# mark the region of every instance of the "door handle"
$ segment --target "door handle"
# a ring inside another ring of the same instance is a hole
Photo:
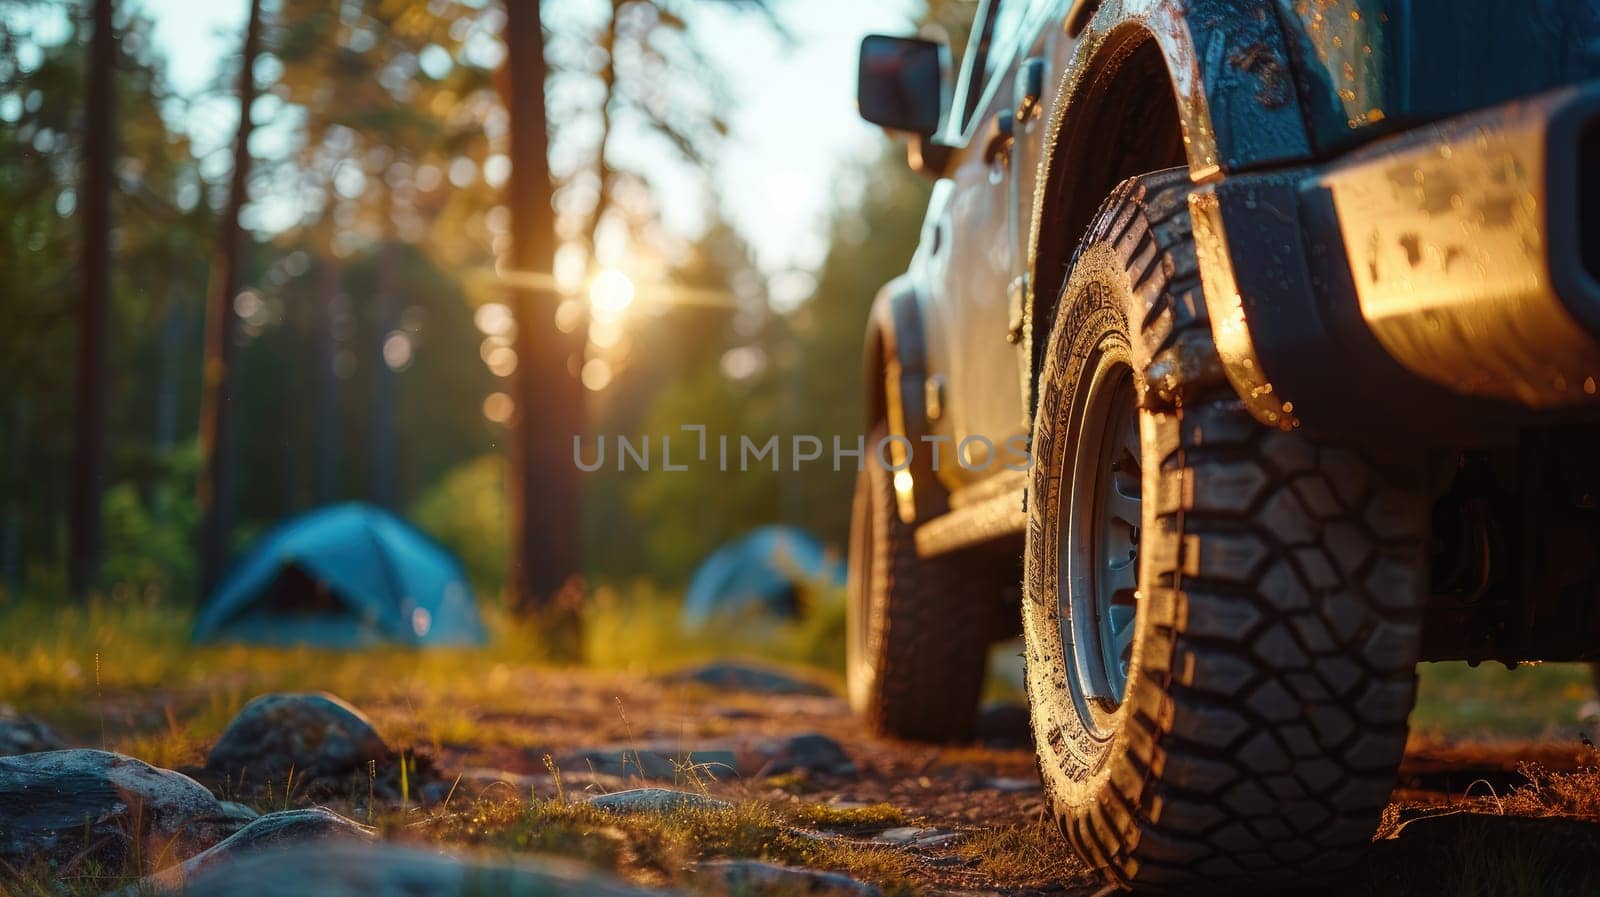
[[[987,163],[993,165],[1004,160],[1009,152],[1014,138],[1015,118],[1012,110],[1006,109],[999,112],[993,120],[985,146],[984,158]]]

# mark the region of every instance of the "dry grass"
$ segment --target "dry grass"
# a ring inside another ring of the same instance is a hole
[[[1532,764],[1525,763],[1518,766],[1518,770],[1530,783],[1516,789],[1499,802],[1499,809],[1506,814],[1530,817],[1565,817],[1600,822],[1600,767],[1588,767],[1569,772],[1554,772]],[[1596,761],[1600,761],[1600,752],[1596,752]]]
[[[390,819],[387,824],[389,835],[469,846],[481,850],[556,854],[578,859],[644,885],[692,885],[694,864],[712,858],[751,858],[783,864],[843,872],[880,885],[889,894],[906,893],[918,866],[916,858],[901,850],[849,837],[865,828],[875,831],[907,821],[901,812],[884,806],[845,810],[812,804],[788,805],[759,800],[740,800],[725,808],[686,808],[671,812],[607,813],[581,801],[511,799],[488,797],[457,813],[435,813],[422,821]]]
[[[482,649],[416,651],[398,648],[354,652],[194,644],[189,640],[190,613],[145,599],[95,600],[84,604],[10,598],[0,591],[0,702],[44,717],[84,742],[124,752],[163,766],[195,763],[233,715],[252,697],[270,691],[330,691],[362,707],[398,706],[406,711],[380,720],[390,739],[433,749],[486,739],[522,749],[540,746],[516,715],[529,708],[529,694],[546,691],[540,671],[555,670],[538,628],[485,606],[492,642]],[[841,616],[832,609],[801,623],[775,624],[736,635],[725,628],[686,633],[679,627],[675,600],[643,587],[632,598],[602,589],[590,604],[583,636],[588,667],[637,675],[724,655],[730,643],[753,656],[797,663],[832,663],[831,653],[843,640],[829,635]],[[700,728],[726,731],[726,721],[703,720]],[[160,693],[163,706],[152,711],[147,696]]]
[[[1082,870],[1068,852],[1060,835],[1049,821],[1042,820],[1030,825],[980,829],[971,833],[956,845],[954,854],[968,862],[970,870],[990,880],[1009,881],[1065,880]]]
[[[553,665],[537,631],[489,610],[493,642],[483,650],[338,652],[191,645],[187,614],[141,600],[70,605],[0,599],[0,701],[43,716],[83,743],[100,744],[167,767],[196,763],[239,708],[257,693],[288,690],[331,690],[368,711],[390,743],[437,754],[468,744],[488,758],[542,756],[555,737],[582,738],[584,747],[679,739],[688,747],[750,725],[703,712],[713,699],[721,709],[757,717],[767,699],[649,683],[638,675],[725,655],[730,643],[749,654],[837,669],[838,617],[824,613],[808,623],[684,633],[671,599],[643,589],[638,595],[596,594],[584,638],[591,670],[580,674]],[[845,872],[902,894],[915,888],[1038,888],[1082,874],[1047,821],[962,826],[963,839],[936,850],[943,863],[929,864],[914,851],[867,843],[863,836],[887,827],[919,824],[916,814],[884,804],[846,808],[794,799],[794,793],[824,797],[801,773],[714,787],[732,809],[607,815],[580,801],[582,787],[570,785],[554,800],[542,778],[538,795],[497,786],[482,795],[458,793],[444,806],[381,811],[369,817],[362,801],[343,808],[397,840],[449,844],[489,852],[561,854],[643,883],[694,887],[693,865],[708,858],[750,858]],[[1570,819],[1600,820],[1600,770],[1562,773],[1524,766],[1529,785],[1506,794],[1476,795],[1458,819],[1406,831],[1380,848],[1346,894],[1509,894],[1600,893],[1586,871],[1600,852]],[[1547,666],[1509,672],[1424,667],[1419,726],[1429,731],[1548,732],[1552,715],[1569,714],[1588,693],[1586,670]],[[80,868],[58,885],[35,876],[0,892],[5,897],[78,897],[132,880],[131,871]],[[956,767],[1002,768],[989,748],[944,749],[917,774],[934,776]],[[305,797],[279,794],[258,810],[302,805]],[[692,767],[679,776],[690,787],[710,784]],[[929,803],[906,803],[930,814]]]

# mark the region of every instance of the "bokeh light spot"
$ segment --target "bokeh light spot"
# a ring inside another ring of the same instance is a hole
[[[583,365],[581,376],[582,383],[589,390],[598,392],[606,388],[612,380],[612,367],[605,359],[595,358],[588,361]]]
[[[497,424],[503,424],[510,420],[515,409],[514,400],[507,394],[503,392],[494,392],[485,398],[482,405],[482,411],[485,418],[490,421]]]
[[[623,272],[613,269],[608,269],[598,273],[590,285],[589,294],[590,303],[597,315],[619,315],[633,302],[635,295],[635,288],[631,279]]]

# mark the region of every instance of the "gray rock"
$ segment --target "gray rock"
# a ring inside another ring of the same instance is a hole
[[[665,679],[672,682],[693,682],[725,690],[777,695],[833,696],[832,690],[821,684],[774,668],[739,662],[716,662],[676,672]]]
[[[1001,703],[984,706],[976,721],[976,735],[983,744],[990,747],[1006,749],[1032,749],[1032,732],[1028,706],[1016,703]]]
[[[244,825],[262,816],[259,812],[250,807],[243,804],[231,801],[221,801],[220,805],[224,814],[227,818],[235,820]]]
[[[11,705],[0,705],[0,757],[65,749],[67,745],[64,739],[49,726],[40,720],[18,714]]]
[[[386,760],[392,752],[360,711],[332,695],[321,693],[261,695],[248,703],[227,727],[207,758],[206,769],[226,776],[231,781],[257,785],[271,780],[283,784],[292,769],[297,780],[342,775],[365,769],[369,761]]]
[[[1010,777],[994,777],[984,781],[984,787],[1004,793],[1023,793],[1034,792],[1042,790],[1042,783],[1038,778]]]
[[[755,860],[740,859],[708,861],[697,865],[695,870],[725,893],[749,897],[768,894],[783,895],[829,895],[833,897],[879,897],[881,892],[877,887],[840,873],[784,866]]]
[[[110,868],[120,868],[130,853],[154,862],[186,857],[225,838],[240,826],[228,818],[216,798],[198,782],[177,772],[156,768],[130,757],[100,750],[74,749],[0,758],[0,860],[18,870],[38,862],[51,867],[81,854]]]
[[[458,790],[469,788],[507,787],[526,796],[533,786],[548,779],[544,777],[485,767],[470,767],[459,770]]]
[[[906,847],[923,848],[936,846],[954,841],[962,837],[959,833],[942,831],[937,829],[905,826],[893,828],[881,832],[871,840],[877,843]]]
[[[797,771],[848,774],[856,771],[855,765],[839,743],[830,737],[819,733],[806,733],[763,745],[760,752],[768,758],[761,771],[765,776]]]
[[[736,753],[729,749],[681,751],[664,746],[646,746],[637,749],[613,746],[582,750],[565,756],[556,763],[563,772],[586,772],[623,779],[675,782],[695,776],[716,779],[726,779],[739,773]]]
[[[291,849],[298,851],[308,843],[337,839],[372,841],[375,837],[375,831],[322,807],[268,813],[258,817],[227,839],[179,864],[153,874],[122,892],[123,897],[132,897],[176,889],[205,871],[220,864],[233,862],[242,857],[265,852],[281,853]]]
[[[682,810],[718,810],[729,809],[732,805],[727,802],[696,793],[657,788],[643,788],[593,796],[589,800],[590,804],[603,811],[623,813],[670,813]]]
[[[491,862],[430,852],[383,843],[345,843],[305,845],[295,850],[291,867],[277,852],[254,853],[206,868],[186,883],[185,897],[484,897],[644,897],[669,893],[628,886],[580,865],[556,860]]]

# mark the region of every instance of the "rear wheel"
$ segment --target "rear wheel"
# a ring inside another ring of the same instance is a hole
[[[1024,608],[1029,693],[1041,770],[1058,823],[1081,856],[1117,884],[1173,889],[1270,887],[1347,863],[1370,841],[1395,779],[1414,691],[1428,504],[1416,459],[1381,458],[1260,425],[1248,414],[1220,373],[1206,317],[1187,214],[1188,175],[1175,170],[1129,180],[1115,190],[1088,233],[1060,299],[1042,377],[1030,484]]]
[[[899,518],[892,474],[869,452],[865,467],[858,475],[852,511],[847,614],[847,684],[851,704],[881,734],[937,742],[970,737],[986,668],[990,608],[967,585],[970,575],[957,558],[918,558],[914,542],[914,527]],[[880,425],[868,441],[876,446],[887,431]]]

